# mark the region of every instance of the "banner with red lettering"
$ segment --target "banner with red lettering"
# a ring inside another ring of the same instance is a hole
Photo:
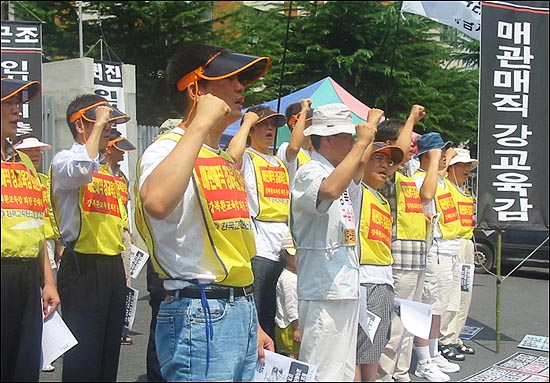
[[[512,2],[482,2],[482,16],[478,155],[477,226],[484,229],[545,231],[549,226],[549,96],[549,50],[548,46],[549,26],[548,2],[538,1],[516,1]]]

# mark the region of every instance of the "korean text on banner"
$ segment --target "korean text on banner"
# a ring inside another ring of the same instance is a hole
[[[10,21],[2,20],[1,25],[1,76],[19,80],[30,81],[38,81],[42,83],[42,25],[38,22],[16,21]],[[17,128],[18,134],[32,133],[41,139],[43,137],[42,108],[42,91],[32,102],[21,105],[21,113]]]
[[[479,150],[477,219],[478,227],[483,229],[547,231],[549,223],[549,193],[548,170],[549,125],[548,102],[549,82],[548,78],[549,56],[548,38],[549,28],[548,2],[517,1],[513,2],[483,2],[482,21],[483,27],[481,47],[479,127],[478,146]]]
[[[401,11],[422,15],[443,24],[453,27],[472,38],[480,41],[481,25],[481,1],[403,1]]]

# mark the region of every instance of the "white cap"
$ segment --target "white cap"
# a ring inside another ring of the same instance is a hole
[[[466,149],[460,148],[456,148],[453,150],[455,150],[457,154],[450,160],[449,165],[449,166],[453,165],[457,163],[471,163],[472,165],[472,169],[476,168],[479,162],[479,161],[470,157],[470,151]]]
[[[303,134],[306,136],[314,135],[323,136],[330,136],[342,133],[355,134],[356,132],[355,125],[352,119],[352,114],[350,109],[346,105],[339,103],[333,103],[320,106],[315,108],[313,112],[312,125],[304,130]]]
[[[161,134],[169,131],[176,127],[180,126],[178,125],[183,121],[180,117],[179,119],[168,119],[164,121],[160,127],[159,131]]]
[[[15,149],[24,149],[35,148],[39,148],[43,150],[51,150],[52,146],[48,144],[42,142],[37,139],[38,138],[32,137],[28,137],[17,143],[14,146]]]

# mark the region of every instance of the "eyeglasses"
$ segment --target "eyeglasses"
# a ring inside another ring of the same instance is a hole
[[[370,157],[370,160],[372,160],[379,164],[385,163],[388,167],[390,167],[394,165],[394,163],[388,156],[381,154],[375,154]]]

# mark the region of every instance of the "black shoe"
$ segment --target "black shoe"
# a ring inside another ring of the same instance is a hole
[[[454,346],[458,354],[459,353],[464,354],[473,355],[475,354],[475,350],[471,347],[469,347],[464,344],[459,344]]]
[[[465,355],[461,353],[456,353],[452,350],[451,345],[439,345],[439,350],[444,357],[448,360],[453,361],[464,361],[465,359]]]

